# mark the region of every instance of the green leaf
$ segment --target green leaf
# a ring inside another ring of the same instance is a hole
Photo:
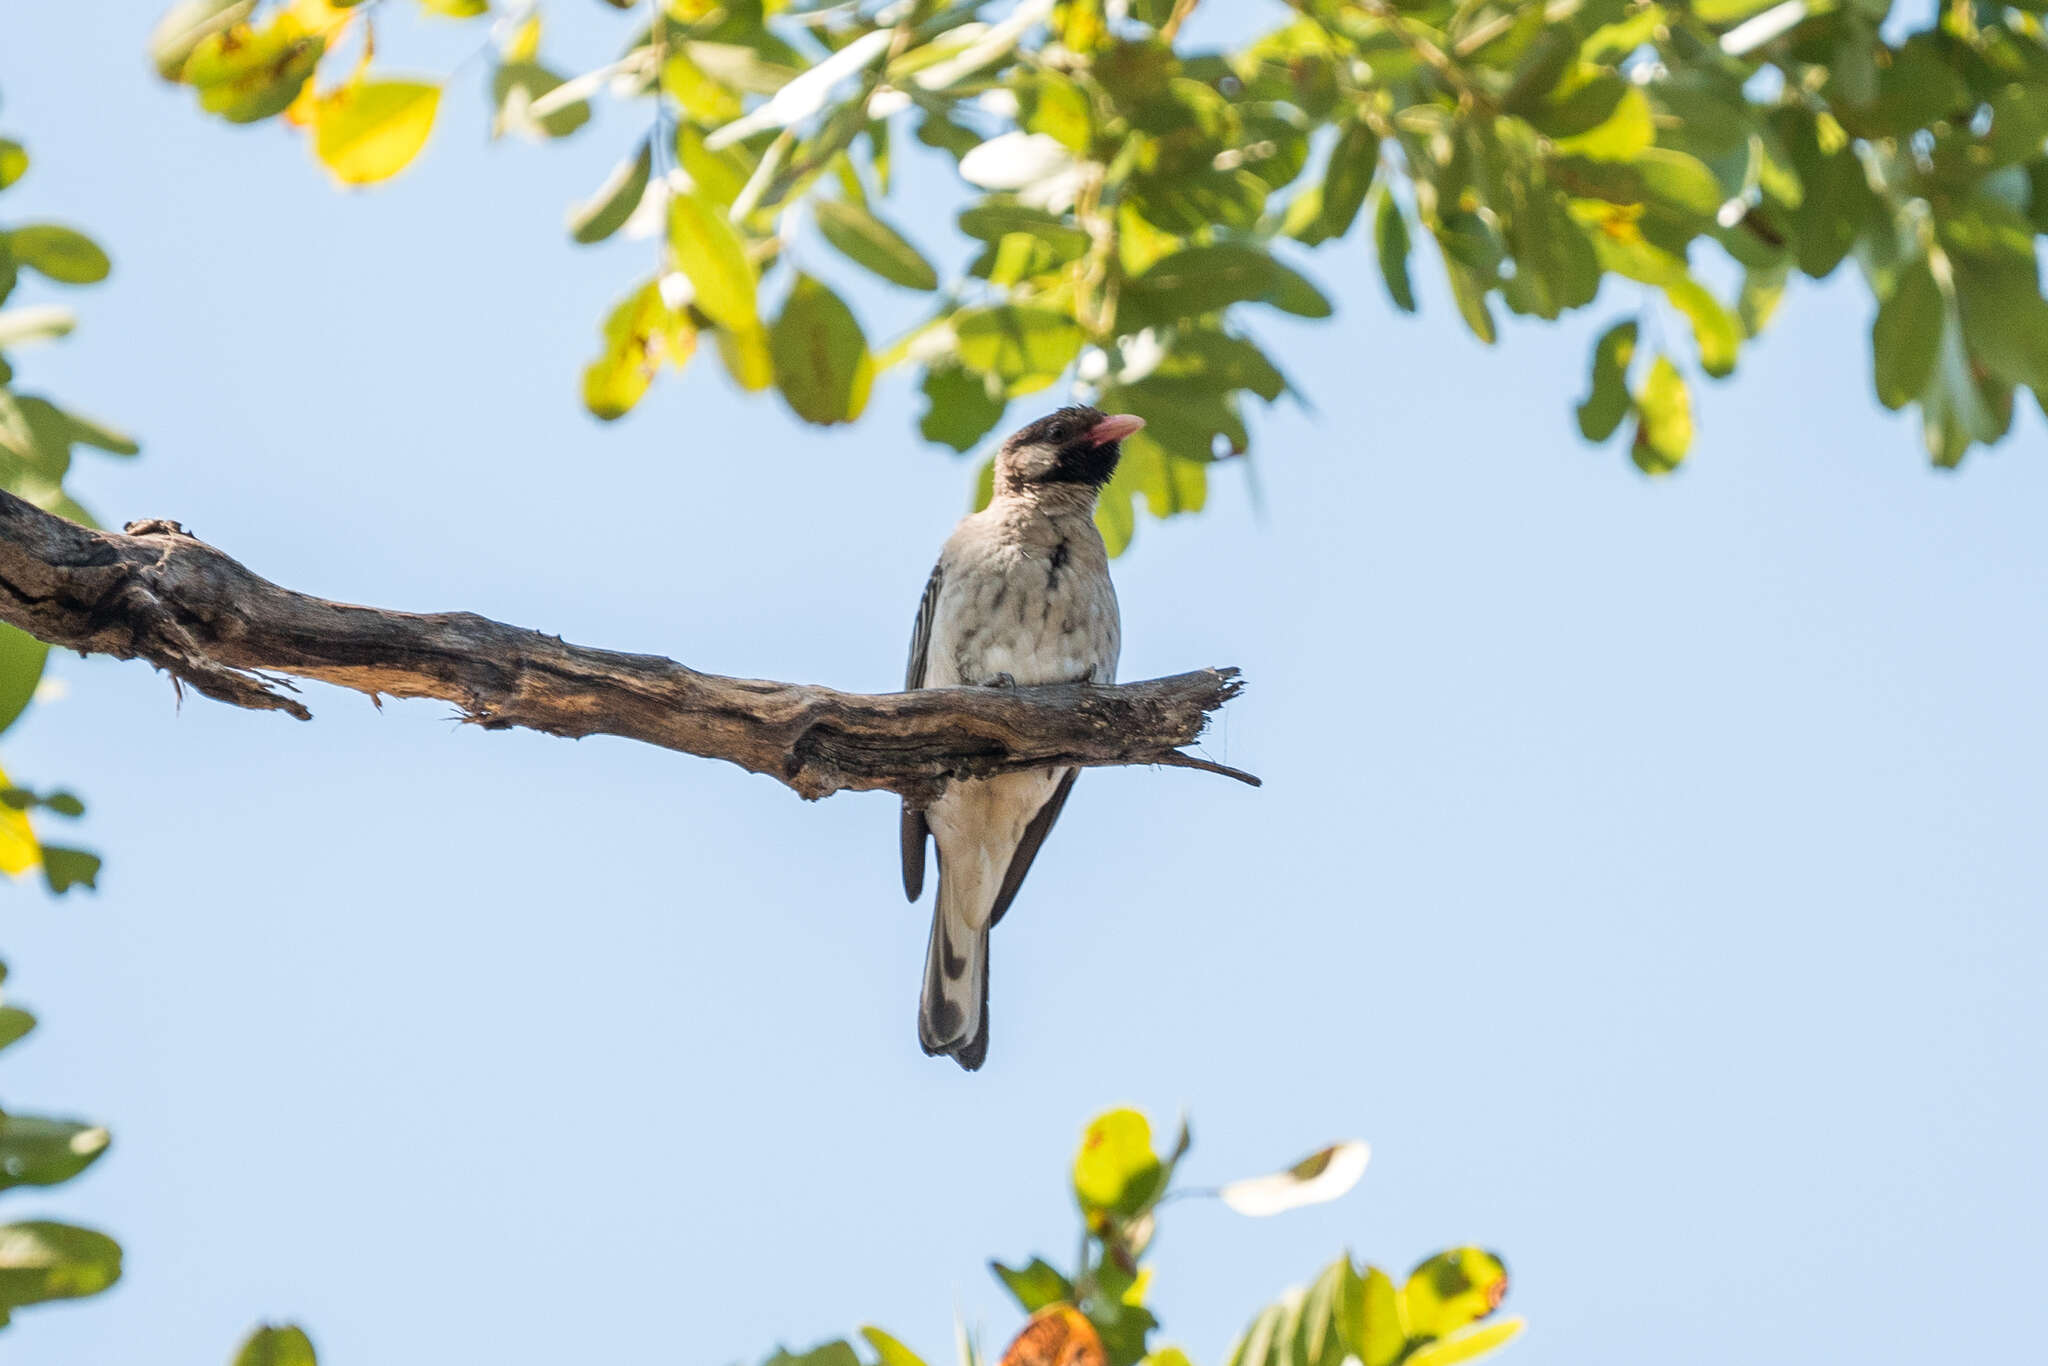
[[[1834,117],[1854,136],[1869,138],[1893,137],[1915,131],[1962,110],[1966,115],[1977,102],[1945,56],[1947,36],[1925,33],[1912,36],[1875,71],[1875,89],[1866,100],[1854,98],[1855,91],[1836,92],[1834,79],[1826,87]],[[1838,62],[1835,76],[1839,79],[1843,66]]]
[[[1689,392],[1681,375],[1667,357],[1659,356],[1654,363],[1636,402],[1639,419],[1631,453],[1635,463],[1647,474],[1664,474],[1676,469],[1687,454],[1694,434]]]
[[[1133,414],[1146,420],[1146,429],[1124,443],[1124,461],[1132,462],[1132,451],[1153,443],[1180,460],[1206,465],[1216,454],[1219,437],[1231,454],[1241,454],[1250,443],[1234,394],[1203,375],[1170,375],[1161,369],[1133,383],[1103,389],[1099,401],[1106,410]],[[1183,509],[1178,491],[1150,484],[1157,492],[1151,500],[1159,516]],[[1140,470],[1134,464],[1126,481],[1135,491]]]
[[[351,84],[315,101],[313,146],[316,156],[343,185],[363,185],[389,179],[407,166],[421,151],[433,127],[441,93],[440,86],[425,81],[377,80]]]
[[[1352,1273],[1342,1278],[1336,1310],[1338,1326],[1346,1351],[1366,1366],[1395,1366],[1407,1344],[1399,1292],[1385,1272],[1367,1265],[1362,1274]],[[1349,1258],[1344,1259],[1348,1270]]]
[[[60,410],[58,415],[64,425],[69,441],[87,445],[111,454],[129,456],[137,454],[141,447],[132,436],[75,412]]]
[[[1287,1307],[1284,1301],[1263,1307],[1233,1347],[1227,1359],[1226,1366],[1286,1366],[1286,1327]]]
[[[1931,458],[1942,467],[1955,467],[1974,443],[1995,441],[2006,425],[1979,382],[1979,374],[1963,342],[1961,328],[1944,327],[1934,377],[1921,399],[1923,439]]]
[[[1169,353],[1156,372],[1163,375],[1199,377],[1218,390],[1241,389],[1251,391],[1270,404],[1292,388],[1284,375],[1255,344],[1246,339],[1211,330],[1185,330],[1174,335]]]
[[[95,1295],[112,1285],[121,1275],[121,1252],[118,1244],[101,1233],[62,1224],[38,1221],[0,1226],[0,1314],[23,1305]]]
[[[1072,151],[1084,155],[1089,152],[1093,139],[1093,118],[1089,99],[1084,89],[1072,80],[1053,72],[1041,70],[1034,79],[1020,84],[1020,126],[1029,132],[1046,134]]]
[[[1342,1307],[1347,1282],[1356,1278],[1347,1253],[1336,1259],[1311,1283],[1303,1303],[1293,1361],[1299,1366],[1341,1366],[1349,1354],[1344,1338]]]
[[[1237,302],[1264,302],[1293,315],[1320,319],[1332,313],[1331,303],[1308,280],[1255,246],[1233,242],[1183,248],[1164,257],[1127,285],[1119,313],[1120,325],[1133,328],[1214,312]]]
[[[872,383],[874,366],[862,331],[851,309],[828,287],[809,275],[799,275],[769,338],[777,385],[789,406],[804,420],[821,425],[852,421],[864,410]]]
[[[1580,62],[1539,102],[1524,105],[1517,110],[1538,131],[1553,139],[1569,138],[1590,132],[1609,120],[1634,87],[1615,72],[1586,62]]]
[[[1119,505],[1127,518],[1133,499],[1142,498],[1150,514],[1161,519],[1185,513],[1199,512],[1206,503],[1209,431],[1206,423],[1196,423],[1194,433],[1182,433],[1177,441],[1158,438],[1150,428],[1125,439],[1122,458],[1112,479],[1098,498],[1098,509],[1110,505]],[[1129,409],[1128,391],[1120,391],[1116,406]],[[1171,1169],[1162,1165],[1157,1182],[1163,1188]],[[1175,446],[1194,455],[1176,453]]]
[[[934,365],[927,369],[920,386],[928,405],[918,425],[924,439],[943,444],[963,453],[973,448],[993,429],[1006,409],[1007,401],[1000,390],[992,394],[984,378],[957,365]]]
[[[1738,301],[1738,317],[1746,336],[1753,338],[1761,334],[1782,301],[1789,270],[1787,265],[1782,262],[1773,267],[1747,270]]]
[[[995,375],[1008,382],[1008,392],[1011,397],[1043,388],[1055,381],[1078,356],[1085,334],[1066,312],[1038,305],[1003,305],[962,310],[952,320],[959,360],[971,369]]]
[[[32,1031],[36,1023],[35,1017],[28,1011],[15,1007],[0,1007],[0,1050],[10,1046]]]
[[[990,1268],[1027,1314],[1033,1314],[1050,1304],[1074,1301],[1074,1288],[1068,1279],[1041,1258],[1034,1257],[1028,1264],[1020,1268],[1012,1268],[998,1261],[991,1261]]]
[[[755,167],[755,162],[744,146],[728,146],[715,152],[705,147],[701,131],[686,123],[679,123],[676,140],[676,154],[679,165],[696,189],[722,210],[730,208]]]
[[[1492,1351],[1520,1334],[1527,1324],[1521,1318],[1510,1318],[1495,1324],[1468,1330],[1421,1347],[1406,1359],[1404,1366],[1452,1366]]]
[[[181,0],[169,8],[152,31],[147,41],[147,50],[160,76],[168,82],[183,79],[184,69],[199,43],[211,34],[223,31],[245,20],[255,8],[256,0]]]
[[[1404,1317],[1410,1337],[1441,1338],[1493,1313],[1510,1287],[1507,1270],[1498,1255],[1476,1247],[1462,1247],[1436,1254],[1414,1267],[1401,1294]],[[1670,381],[1684,391],[1675,370],[1670,370]],[[1658,365],[1669,371],[1669,362],[1660,357]]]
[[[1993,374],[2010,383],[2027,385],[2042,395],[2048,395],[2048,303],[2040,295],[2031,251],[2004,256],[1952,248],[1948,252],[1967,347]]]
[[[1644,197],[1664,203],[1685,213],[1702,218],[1713,218],[1727,197],[1711,170],[1696,158],[1667,148],[1652,147],[1639,154],[1631,163],[1641,176]]]
[[[1694,0],[1691,12],[1703,22],[1717,26],[1732,25],[1778,5],[1782,0]]]
[[[19,1186],[50,1186],[70,1180],[96,1161],[108,1147],[109,1135],[104,1127],[21,1115],[0,1115],[0,1191]]]
[[[12,725],[32,699],[44,672],[49,646],[12,626],[0,624],[0,731]]]
[[[835,1339],[820,1344],[803,1353],[792,1353],[779,1348],[768,1360],[764,1366],[860,1366],[858,1355],[849,1343],[842,1339]]]
[[[29,157],[21,144],[9,139],[0,139],[0,190],[4,190],[20,179],[29,167]]]
[[[35,224],[16,229],[7,234],[7,246],[16,262],[35,269],[51,279],[62,283],[80,285],[96,283],[107,278],[111,264],[104,251],[88,237],[70,228],[51,224]]]
[[[773,94],[802,73],[799,67],[766,58],[756,48],[737,43],[700,41],[685,43],[682,50],[697,67],[722,84],[746,93]]]
[[[821,198],[812,200],[813,213],[826,240],[846,257],[886,280],[911,289],[927,291],[937,289],[937,272],[920,252],[897,231],[860,206],[848,202]]]
[[[1869,185],[1863,164],[1852,149],[1844,149],[1810,167],[1800,167],[1804,196],[1793,222],[1797,261],[1802,272],[1819,280],[1832,273],[1876,215],[1889,222]]]
[[[480,16],[488,12],[489,7],[488,0],[419,0],[422,7],[432,13],[448,18],[465,19]]]
[[[202,108],[235,123],[252,123],[280,114],[297,98],[325,52],[325,38],[305,33],[297,18],[287,10],[258,31],[242,25],[209,32],[195,43],[181,67],[181,78],[196,88]]]
[[[756,295],[758,278],[742,238],[723,208],[700,190],[674,196],[670,202],[669,241],[679,267],[694,287],[697,308],[724,328],[741,334],[759,325]]]
[[[862,1336],[878,1354],[878,1366],[925,1366],[924,1361],[897,1338],[874,1325],[863,1325],[859,1330]]]
[[[698,123],[714,127],[733,121],[741,116],[744,107],[740,93],[713,78],[680,50],[669,52],[661,68],[660,87],[663,93],[676,101]]]
[[[1557,149],[1567,155],[1602,161],[1631,162],[1650,148],[1656,137],[1649,100],[1640,87],[1629,86],[1615,104],[1607,118],[1584,132],[1556,140]]]
[[[296,1325],[265,1325],[258,1326],[245,1340],[234,1358],[234,1366],[317,1366],[317,1358],[311,1342],[306,1333]]]
[[[1578,424],[1583,435],[1588,441],[1601,442],[1611,436],[1631,408],[1631,397],[1627,388],[1627,374],[1638,338],[1638,324],[1634,321],[1625,321],[1612,327],[1601,336],[1594,350],[1591,368],[1590,393],[1577,407]]]
[[[96,878],[102,866],[102,860],[96,855],[85,850],[42,844],[42,865],[46,883],[52,893],[63,894],[76,885],[96,890]]]
[[[2037,233],[2048,234],[2048,157],[2035,160],[2025,171],[2028,180],[2028,219]]]
[[[1742,334],[1735,317],[1706,289],[1688,276],[1664,286],[1667,299],[1690,320],[1698,349],[1701,367],[1708,375],[1718,378],[1727,376],[1734,370]]]
[[[1926,256],[1917,256],[1894,275],[1889,295],[1883,300],[1873,326],[1873,363],[1876,388],[1881,404],[1897,411],[1922,393],[1932,377],[1947,318],[1942,296]]]
[[[1503,286],[1504,296],[1516,311],[1551,318],[1591,302],[1598,292],[1601,275],[1600,261],[1585,229],[1571,216],[1560,196],[1547,182],[1515,170],[1501,175],[1496,210],[1508,208],[1507,242],[1516,263],[1516,272]]]
[[[589,200],[572,208],[568,220],[572,240],[580,244],[595,244],[612,236],[631,216],[645,195],[651,176],[652,157],[650,144],[644,141],[635,156],[621,161]]]
[[[1390,297],[1397,308],[1406,313],[1414,313],[1417,307],[1408,268],[1411,245],[1405,215],[1389,191],[1381,195],[1375,218],[1375,239],[1382,276]]]
[[[1486,287],[1478,275],[1451,255],[1445,246],[1444,262],[1454,301],[1468,327],[1479,340],[1491,346],[1497,339],[1496,327],[1485,297]]]
[[[1109,1111],[1096,1117],[1086,1128],[1073,1168],[1073,1183],[1077,1201],[1092,1223],[1099,1215],[1133,1216],[1158,1198],[1162,1165],[1153,1150],[1149,1121],[1140,1113],[1128,1108]]]
[[[1364,121],[1354,120],[1346,123],[1332,150],[1322,186],[1320,227],[1325,237],[1340,237],[1350,229],[1373,183],[1379,160],[1380,139]]]
[[[497,111],[493,125],[494,134],[516,132],[531,138],[561,138],[575,132],[591,120],[589,101],[581,98],[547,107],[536,117],[531,107],[566,83],[562,76],[534,60],[500,62],[493,74],[490,97]]]
[[[724,328],[715,329],[713,336],[721,359],[734,382],[747,392],[758,392],[769,387],[774,382],[774,369],[767,329],[757,322],[737,331]]]
[[[1052,251],[1055,260],[1064,263],[1079,260],[1089,247],[1089,238],[1085,231],[1044,210],[1025,206],[1005,197],[991,197],[962,210],[958,217],[959,229],[969,236],[992,244],[1019,233],[1027,234],[1046,244]]]

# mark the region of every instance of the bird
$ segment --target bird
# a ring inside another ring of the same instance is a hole
[[[1122,441],[1145,426],[1142,418],[1068,405],[1008,436],[995,455],[991,501],[962,520],[946,542],[926,583],[913,630],[904,688],[1114,682],[1121,642],[1120,616],[1104,543],[1093,519],[1097,498],[1118,467]],[[922,985],[917,1031],[925,1054],[948,1056],[969,1072],[982,1066],[988,1049],[989,934],[1010,906],[1070,793],[1079,770],[1071,767],[954,782],[923,811],[905,801],[901,822],[902,885],[913,904],[923,891],[927,838],[937,843],[938,882]]]

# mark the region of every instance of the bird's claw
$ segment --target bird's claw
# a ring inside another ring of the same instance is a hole
[[[998,688],[1014,688],[1018,686],[1014,676],[1007,672],[1002,672],[995,675],[984,684],[984,686]]]

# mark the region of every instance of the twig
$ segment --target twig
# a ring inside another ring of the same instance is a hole
[[[1210,715],[1242,689],[1235,669],[1208,669],[1118,687],[1075,684],[1014,688],[950,688],[877,695],[703,673],[662,657],[588,648],[469,613],[416,614],[337,603],[281,588],[166,520],[134,521],[123,533],[89,530],[0,491],[0,619],[54,646],[151,662],[181,685],[235,706],[311,718],[285,676],[323,681],[370,695],[443,699],[457,704],[465,720],[489,729],[520,727],[566,737],[609,734],[733,764],[775,778],[808,799],[844,790],[890,790],[926,804],[954,780],[1065,766],[1163,765],[1201,769],[1256,783],[1249,775],[1179,751],[1199,738]]]

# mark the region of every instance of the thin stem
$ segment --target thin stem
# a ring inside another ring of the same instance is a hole
[[[1469,109],[1493,113],[1494,107],[1492,98],[1472,85],[1461,68],[1434,42],[1417,31],[1385,0],[1360,0],[1360,8],[1378,19],[1450,88]]]
[[[1159,38],[1170,45],[1174,41],[1180,29],[1196,8],[1200,0],[1176,0],[1174,8],[1166,21],[1158,31]]]

